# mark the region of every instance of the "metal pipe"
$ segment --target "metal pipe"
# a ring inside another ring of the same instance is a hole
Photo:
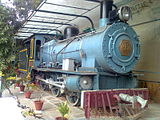
[[[31,20],[27,20],[30,22],[35,22],[44,23],[53,24],[66,25],[73,26],[70,24],[66,23],[54,22],[41,21]]]
[[[56,12],[44,10],[35,10],[39,12],[44,12],[48,13],[57,14],[69,16],[80,17],[88,19],[91,24],[92,28],[93,29],[94,29],[94,25],[92,19],[87,16],[80,15],[67,13]]]
[[[52,17],[44,16],[34,16],[32,17],[44,18],[57,20],[59,20],[70,21],[72,20],[61,18]]]
[[[73,39],[71,40],[58,52],[55,57],[55,62],[54,60],[55,64],[57,62],[57,58],[60,53],[69,45],[76,39]]]
[[[29,36],[25,36],[15,35],[15,37],[27,37]]]
[[[48,4],[58,6],[71,8],[83,10],[89,10],[89,9],[78,7],[70,6],[66,5],[56,4],[48,2],[45,2],[45,4]]]
[[[114,0],[88,0],[86,1],[99,2],[100,4],[100,14],[99,27],[104,27],[109,21],[108,16],[109,18],[109,12],[112,11],[113,1]]]
[[[150,23],[158,21],[160,21],[160,18],[152,20],[139,23],[132,25],[130,26],[133,27],[141,25]]]
[[[28,27],[21,27],[23,28],[32,29],[45,30],[56,31],[62,33],[60,30],[56,29],[44,28],[40,28]]]
[[[110,10],[111,11],[112,11],[113,1],[111,0],[103,0],[100,4],[100,10],[101,14],[100,12],[100,18],[108,18]]]
[[[28,32],[22,31],[18,31],[18,33],[24,33],[33,34],[31,35],[36,34],[41,34],[50,35],[54,35],[52,34],[45,33],[33,32]],[[30,37],[29,35],[28,37]]]
[[[57,26],[44,25],[32,24],[26,24],[29,26],[35,26],[33,27],[37,26],[42,28],[43,27],[44,27],[47,28],[45,27],[50,28],[57,28]]]

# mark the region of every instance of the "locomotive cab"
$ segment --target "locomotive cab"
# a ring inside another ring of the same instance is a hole
[[[19,72],[21,73],[20,75],[24,76],[26,74],[30,74],[30,73],[34,67],[35,67],[39,66],[41,57],[40,52],[41,54],[41,46],[46,42],[44,41],[49,41],[52,37],[53,39],[53,35],[48,35],[38,34],[34,34],[34,35],[27,39],[23,41],[25,46],[25,48],[19,51]]]

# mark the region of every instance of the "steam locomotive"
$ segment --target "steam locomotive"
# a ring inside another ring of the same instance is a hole
[[[35,34],[30,38],[25,41],[26,48],[19,52],[19,71],[22,73],[30,73],[32,80],[38,82],[43,90],[50,90],[57,97],[65,93],[68,102],[74,105],[79,105],[81,98],[81,92],[89,90],[99,90],[118,89],[122,88],[124,89],[133,88],[137,88],[137,81],[135,76],[131,71],[137,62],[140,57],[140,46],[138,37],[136,33],[133,29],[127,22],[131,17],[131,11],[129,7],[125,6],[118,8],[114,5],[112,0],[91,0],[95,2],[100,2],[101,14],[100,12],[99,28],[90,31],[85,33],[79,33],[79,29],[75,26],[70,26],[66,27],[64,31],[64,35],[58,38],[58,39],[53,35]],[[52,38],[52,40],[48,39]]]

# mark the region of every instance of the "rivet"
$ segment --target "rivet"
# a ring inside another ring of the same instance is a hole
[[[137,38],[137,35],[134,35],[134,38]]]
[[[112,37],[112,35],[108,34],[109,37]]]
[[[127,28],[125,27],[123,27],[123,29],[125,32]]]
[[[122,66],[121,70],[122,69],[124,72],[125,70],[125,66]]]
[[[107,57],[110,58],[113,56],[110,54],[109,53]]]

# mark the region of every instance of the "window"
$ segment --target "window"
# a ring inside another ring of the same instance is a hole
[[[35,58],[36,60],[40,60],[40,54],[41,42],[40,40],[36,40],[36,49]]]

